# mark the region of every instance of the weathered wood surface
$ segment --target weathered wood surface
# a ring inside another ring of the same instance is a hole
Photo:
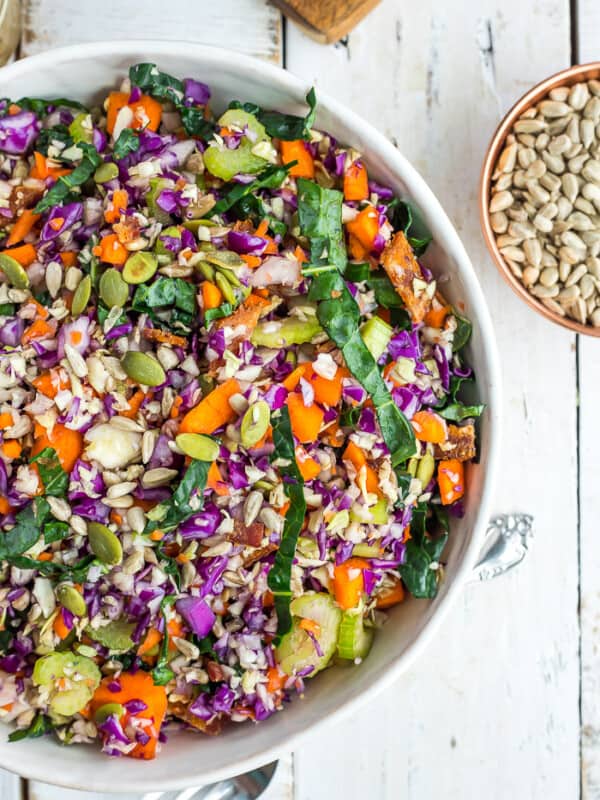
[[[481,278],[496,327],[503,365],[505,426],[502,473],[496,489],[496,510],[527,510],[536,516],[536,537],[531,555],[515,573],[492,584],[469,586],[429,651],[398,684],[345,724],[324,731],[286,762],[267,800],[325,800],[342,797],[472,800],[600,798],[600,710],[599,691],[600,551],[597,540],[599,454],[597,398],[600,393],[600,362],[597,341],[575,338],[531,314],[502,283],[484,249],[476,215],[476,185],[485,146],[501,113],[533,83],[570,63],[571,20],[568,0],[540,0],[535,4],[493,0],[460,0],[442,5],[431,0],[409,6],[399,0],[385,0],[343,43],[322,48],[288,24],[284,49],[280,14],[261,0],[222,0],[217,4],[178,0],[169,6],[169,27],[164,23],[164,4],[149,0],[140,14],[130,14],[126,3],[108,0],[100,8],[89,0],[24,0],[23,55],[65,44],[104,38],[182,38],[226,46],[277,62],[285,59],[287,67],[351,106],[396,142],[429,182],[457,226]],[[600,58],[600,8],[596,0],[579,0],[574,32],[581,62]],[[29,787],[30,800],[85,800],[86,796],[34,784]],[[0,799],[21,800],[20,781],[0,772]]]
[[[430,649],[401,681],[344,725],[315,735],[295,758],[296,793],[299,800],[334,797],[339,787],[352,787],[352,797],[403,798],[490,798],[576,798],[579,790],[579,713],[577,513],[576,362],[573,337],[529,312],[500,279],[484,248],[479,229],[476,194],[479,172],[485,148],[499,117],[530,85],[570,63],[568,2],[516,3],[491,0],[410,4],[385,0],[341,45],[322,49],[290,26],[286,43],[287,66],[345,102],[393,139],[429,182],[457,226],[480,276],[494,320],[503,364],[505,425],[501,473],[496,492],[496,510],[526,509],[535,515],[537,535],[529,558],[515,573],[489,585],[470,586]]]

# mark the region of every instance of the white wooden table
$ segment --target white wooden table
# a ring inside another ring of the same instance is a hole
[[[341,727],[325,729],[285,762],[267,800],[353,798],[381,800],[537,800],[600,799],[600,636],[600,540],[598,529],[600,343],[560,330],[528,311],[501,281],[484,248],[477,219],[476,186],[485,146],[502,112],[533,83],[571,63],[600,59],[600,1],[592,0],[455,0],[451,2],[386,0],[344,41],[328,48],[313,43],[262,0],[185,0],[130,2],[118,0],[25,0],[21,56],[60,45],[102,38],[182,38],[226,46],[282,64],[348,104],[392,139],[427,179],[456,224],[480,276],[495,323],[503,363],[505,421],[503,464],[496,490],[497,511],[526,510],[535,515],[537,534],[532,554],[518,570],[493,584],[468,587],[426,655],[394,686]],[[90,796],[26,784],[8,773],[0,773],[0,800],[84,800]]]

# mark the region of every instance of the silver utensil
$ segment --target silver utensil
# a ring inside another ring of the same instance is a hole
[[[192,787],[186,790],[149,793],[143,795],[142,800],[254,800],[262,795],[273,779],[278,763],[274,761],[266,765],[226,780],[200,787]]]

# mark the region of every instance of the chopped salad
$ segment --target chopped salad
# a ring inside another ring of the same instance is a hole
[[[484,408],[460,401],[461,384],[474,378],[461,353],[471,333],[470,323],[446,301],[431,272],[420,260],[431,239],[415,208],[372,179],[360,153],[315,127],[315,93],[309,91],[304,118],[233,101],[220,117],[211,110],[209,87],[194,79],[178,80],[150,64],[137,64],[98,109],[67,99],[0,100],[0,718],[16,725],[11,741],[54,732],[63,743],[99,742],[105,754],[150,759],[175,726],[217,735],[229,723],[268,719],[320,671],[337,661],[361,664],[392,607],[406,598],[434,598],[442,575],[449,516],[461,516],[466,463],[476,456],[475,420]]]

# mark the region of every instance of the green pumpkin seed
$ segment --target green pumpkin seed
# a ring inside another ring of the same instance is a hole
[[[253,485],[253,488],[258,489],[265,491],[270,491],[274,489],[274,485],[270,482],[262,479],[258,479]]]
[[[176,444],[186,455],[198,460],[210,462],[215,460],[219,453],[219,443],[209,436],[200,434],[187,433],[176,436]]]
[[[81,617],[86,615],[87,609],[85,601],[81,594],[73,585],[67,584],[60,584],[56,590],[56,595],[60,604],[75,615]]]
[[[242,285],[238,278],[232,270],[221,267],[217,267],[218,271],[223,275],[232,286],[237,287]]]
[[[96,170],[94,174],[94,181],[99,184],[104,184],[118,177],[119,173],[119,170],[117,165],[111,162],[106,162],[108,163],[101,164]]]
[[[111,621],[107,624],[95,629],[88,625],[84,631],[90,638],[106,647],[113,652],[126,652],[134,645],[131,636],[135,628],[135,623],[129,623],[122,618]]]
[[[207,280],[213,283],[215,282],[215,269],[209,263],[204,261],[200,261],[194,266],[203,276]]]
[[[18,289],[26,289],[30,284],[28,275],[23,266],[17,260],[6,254],[0,254],[0,268],[6,277],[9,283]]]
[[[238,254],[232,251],[222,250],[207,250],[204,254],[204,259],[215,266],[231,270],[244,267],[244,262]]]
[[[427,486],[433,476],[435,469],[435,461],[433,456],[430,452],[426,452],[419,462],[416,473],[416,478],[420,480],[423,487]]]
[[[129,296],[129,288],[119,271],[114,268],[109,268],[102,274],[99,284],[99,290],[101,298],[106,305],[110,308],[115,307],[123,307],[127,301]]]
[[[87,275],[81,280],[76,289],[73,296],[72,306],[71,310],[74,317],[81,315],[86,308],[90,299],[91,294],[92,280],[90,275]]]
[[[106,526],[97,522],[90,522],[88,525],[88,538],[90,547],[94,555],[103,563],[107,565],[113,566],[121,563],[123,557],[122,546],[117,536]]]
[[[129,257],[124,266],[122,276],[125,281],[130,284],[139,284],[148,281],[155,273],[158,267],[158,262],[155,256],[148,252],[140,251]]]
[[[268,404],[264,401],[257,401],[248,408],[242,420],[240,432],[242,445],[247,448],[255,446],[264,436],[268,429],[270,422],[270,409]]]
[[[113,715],[119,718],[126,712],[124,706],[118,703],[106,703],[97,709],[94,715],[94,721],[101,724],[106,721],[108,717]]]
[[[153,357],[147,354],[137,351],[128,351],[123,358],[121,362],[123,368],[127,375],[134,380],[147,386],[157,386],[163,384],[166,379],[165,373],[159,362]]]
[[[229,303],[234,304],[236,303],[236,299],[235,294],[231,285],[227,280],[221,272],[217,272],[215,276],[215,282],[217,286],[221,291],[224,297]]]

